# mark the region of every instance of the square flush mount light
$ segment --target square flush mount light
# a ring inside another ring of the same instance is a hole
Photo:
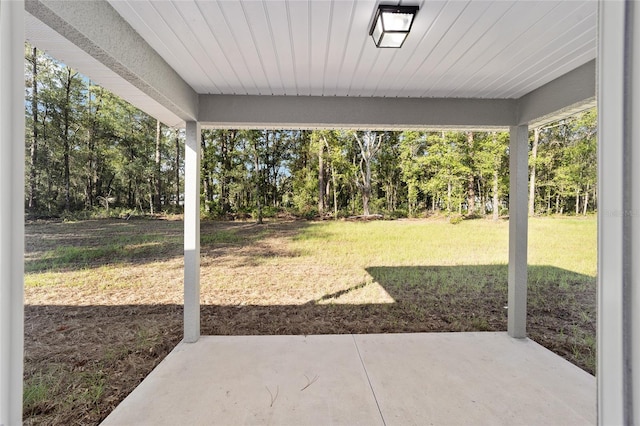
[[[400,48],[403,44],[412,26],[415,15],[418,10],[418,6],[399,6],[379,5],[374,18],[370,32],[375,44],[379,48]]]

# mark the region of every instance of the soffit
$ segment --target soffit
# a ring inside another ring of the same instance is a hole
[[[218,0],[204,1],[182,0],[109,0],[110,4],[195,91],[202,94],[274,95],[305,96],[504,98],[518,98],[595,58],[597,1],[486,1],[480,0],[422,1],[411,33],[402,49],[377,49],[367,34],[377,1],[367,0]]]

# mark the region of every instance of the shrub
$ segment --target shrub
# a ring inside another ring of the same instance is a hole
[[[393,219],[406,218],[408,217],[408,213],[407,210],[403,209],[397,209],[393,211],[392,211],[388,214],[389,218]]]
[[[318,209],[315,207],[311,207],[307,206],[306,208],[300,209],[298,210],[297,215],[298,216],[307,220],[312,220],[316,218],[319,214]]]
[[[463,220],[463,216],[458,214],[454,215],[452,215],[449,220],[450,223],[454,225],[461,223]]]

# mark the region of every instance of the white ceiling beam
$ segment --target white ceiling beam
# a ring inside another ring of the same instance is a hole
[[[29,13],[140,90],[181,119],[187,121],[197,119],[198,95],[147,43],[107,2],[102,0],[79,1],[41,0],[26,0],[25,7]]]
[[[518,125],[529,124],[531,129],[567,117],[576,113],[595,106],[596,82],[596,70],[595,59],[530,92],[518,100]]]
[[[312,96],[245,96],[223,95],[200,95],[199,120],[205,126],[221,128],[262,128],[313,129],[320,128],[329,129],[342,128],[387,130],[460,128],[489,129],[505,129],[516,122],[517,101],[506,99],[497,100],[483,99],[383,98],[324,97]]]

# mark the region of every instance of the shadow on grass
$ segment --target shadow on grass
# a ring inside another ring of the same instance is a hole
[[[435,317],[447,325],[441,331],[506,331],[507,301],[507,265],[463,265],[450,266],[368,267],[367,271],[389,294],[397,302],[398,308],[404,306],[403,312],[419,311],[422,317]],[[596,298],[596,278],[552,266],[542,265],[528,266],[527,323],[529,337],[589,372],[595,374]]]
[[[182,305],[57,306],[53,305],[25,306],[25,389],[37,391],[25,406],[26,424],[45,423],[65,424],[78,423],[99,423],[129,393],[136,387],[183,337]],[[369,267],[366,272],[394,298],[394,303],[357,305],[330,303],[351,291],[358,291],[371,284],[361,284],[302,305],[238,306],[203,305],[201,309],[201,330],[203,335],[282,335],[474,331],[506,331],[507,265],[478,265],[474,266],[447,266]],[[593,374],[595,369],[595,278],[550,266],[530,266],[529,270],[528,331],[532,339]],[[75,389],[70,396],[68,389]]]
[[[360,290],[363,285],[321,297],[317,301],[299,305],[235,306],[202,305],[202,333],[206,335],[244,335],[378,333],[476,331],[506,331],[507,306],[507,265],[454,266],[368,267],[367,271],[375,281],[383,287],[395,302],[380,304],[351,304],[331,303],[347,292]],[[595,293],[595,278],[550,266],[530,266],[529,271],[528,312],[528,334],[535,340],[590,372],[594,371],[596,298]],[[161,322],[175,323],[176,312],[183,309],[178,305],[130,306],[26,306],[27,324],[32,316],[49,315],[60,319],[82,317],[86,320],[112,318],[114,324],[125,323],[152,315]]]
[[[142,219],[129,221],[113,219],[73,222],[53,222],[31,223],[26,226],[25,273],[32,273],[81,270],[109,265],[126,265],[181,260],[183,253],[183,222],[154,219]],[[274,237],[295,237],[308,223],[303,221],[266,223],[262,225],[246,222],[234,222],[202,221],[201,226],[201,255],[211,257],[219,257],[229,253],[237,255],[242,264],[250,265],[260,259],[277,256],[287,257],[298,256],[283,246],[275,247],[265,243],[266,239]],[[242,248],[251,247],[252,255],[242,256]]]

